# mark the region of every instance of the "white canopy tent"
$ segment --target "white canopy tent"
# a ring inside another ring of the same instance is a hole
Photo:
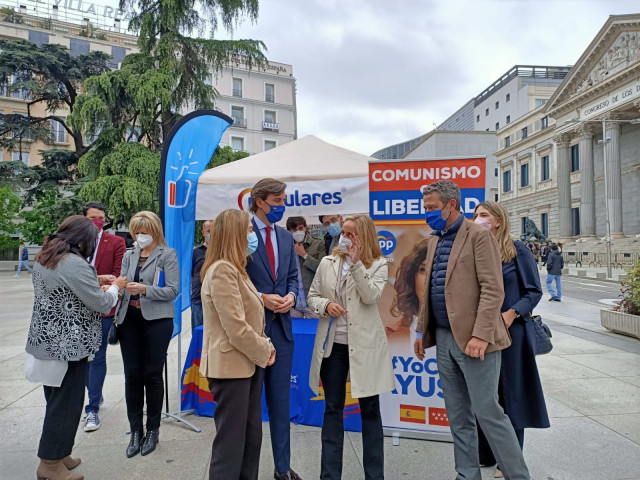
[[[309,135],[271,150],[205,171],[200,177],[198,184],[196,210],[196,220],[211,219],[221,211],[230,208],[238,208],[247,209],[250,189],[258,180],[268,177],[276,178],[287,183],[287,212],[284,216],[309,216],[325,214],[342,214],[368,211],[368,164],[370,157],[327,143],[312,135]]]

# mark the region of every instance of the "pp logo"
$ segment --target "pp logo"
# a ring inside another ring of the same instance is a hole
[[[394,235],[390,232],[386,231],[378,231],[378,241],[381,249],[384,256],[390,255],[396,248],[396,239]]]

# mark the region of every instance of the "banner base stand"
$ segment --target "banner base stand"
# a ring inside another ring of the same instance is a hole
[[[183,423],[192,429],[197,433],[201,433],[201,429],[197,427],[182,417],[181,414],[186,413],[190,413],[194,410],[183,411],[174,413],[162,412],[162,418],[172,418],[177,421]]]
[[[193,410],[189,410],[179,411],[175,413],[169,413],[168,372],[168,362],[165,362],[165,381],[166,403],[167,411],[162,413],[162,418],[172,418],[179,422],[183,423],[197,433],[201,433],[202,430],[180,416],[184,413],[188,414],[193,412]],[[181,406],[182,376],[182,370],[181,366],[182,362],[181,347],[181,333],[178,333],[178,359],[177,363],[178,383],[178,406]]]
[[[392,437],[392,444],[397,447],[400,443],[400,438],[414,439],[419,440],[443,442],[452,443],[453,441],[451,434],[444,434],[424,432],[413,430],[405,430],[388,427],[383,427],[383,432],[385,436]]]

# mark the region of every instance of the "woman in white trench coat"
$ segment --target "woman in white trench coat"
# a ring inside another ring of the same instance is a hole
[[[384,478],[383,432],[378,394],[395,389],[395,380],[385,331],[379,314],[378,303],[388,276],[387,262],[382,256],[373,222],[366,214],[347,217],[344,221],[339,246],[320,262],[307,299],[308,306],[319,316],[319,320],[310,372],[310,387],[318,395],[320,380],[325,396],[325,411],[322,432],[321,480],[341,479],[344,435],[343,415],[347,378],[350,373],[351,395],[359,400],[361,417],[365,476],[367,480]]]

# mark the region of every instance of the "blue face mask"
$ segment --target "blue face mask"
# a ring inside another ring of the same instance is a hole
[[[247,256],[252,255],[256,250],[258,246],[258,238],[256,232],[252,232],[248,234],[247,235],[248,244],[246,248],[246,252]]]
[[[447,225],[447,219],[442,218],[442,210],[434,210],[426,212],[426,221],[427,225],[435,231],[442,230]]]
[[[326,229],[328,230],[327,231],[331,236],[336,237],[342,232],[342,227],[341,227],[339,222],[334,222],[336,223],[331,223]]]
[[[265,214],[266,217],[269,222],[273,224],[279,222],[282,218],[285,211],[285,206],[279,206],[269,205],[270,207],[270,212]]]

